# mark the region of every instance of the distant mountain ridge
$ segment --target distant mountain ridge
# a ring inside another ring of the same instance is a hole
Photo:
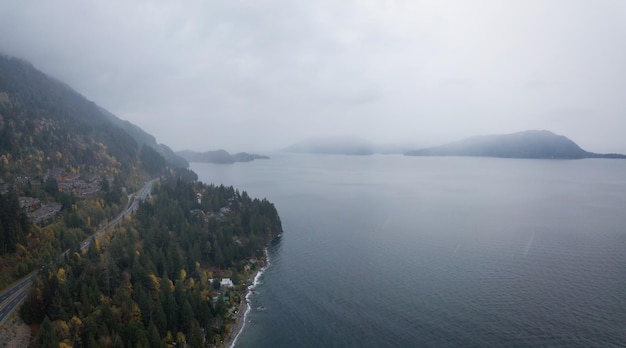
[[[282,151],[298,153],[334,154],[351,155],[371,155],[376,152],[374,144],[369,141],[355,137],[349,137],[339,136],[337,137],[333,137],[312,139],[296,143],[287,147]]]
[[[190,150],[179,151],[175,153],[189,162],[198,162],[222,164],[231,164],[237,162],[249,162],[258,159],[270,159],[266,156],[257,154],[252,154],[244,152],[237,153],[232,155],[221,148],[220,150],[203,152],[198,152]]]
[[[567,137],[544,130],[530,130],[510,134],[478,136],[473,137],[439,146],[406,152],[406,156],[470,156],[512,158],[545,159],[571,159],[594,158],[626,158],[626,155],[618,154],[599,154],[586,151]]]

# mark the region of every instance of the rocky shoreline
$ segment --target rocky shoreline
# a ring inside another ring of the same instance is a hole
[[[247,285],[245,293],[237,307],[234,319],[235,321],[231,328],[229,335],[219,347],[230,348],[234,348],[234,347],[239,336],[242,332],[246,324],[247,316],[252,309],[251,298],[257,285],[259,284],[261,276],[263,275],[269,265],[269,258],[266,248],[265,253],[265,260],[263,260],[263,266],[259,268],[252,278],[247,281]]]

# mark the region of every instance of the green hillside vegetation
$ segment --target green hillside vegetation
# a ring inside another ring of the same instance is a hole
[[[47,76],[28,63],[18,59],[0,55],[0,270],[0,289],[45,263],[56,258],[62,251],[77,247],[81,240],[94,233],[100,225],[124,209],[127,202],[127,192],[132,192],[141,187],[147,178],[156,176],[165,171],[167,164],[158,150],[146,145],[139,147],[137,141],[103,114],[102,109],[64,84]]]
[[[20,312],[24,320],[30,324],[40,324],[35,343],[41,347],[71,346],[76,347],[108,346],[113,347],[160,347],[186,344],[192,347],[202,347],[204,342],[216,344],[222,341],[230,331],[233,310],[240,301],[248,279],[261,264],[256,261],[264,257],[264,246],[282,230],[280,220],[273,205],[265,200],[251,199],[245,192],[241,193],[231,187],[208,185],[195,181],[193,172],[180,170],[164,179],[154,188],[152,200],[141,204],[135,218],[93,242],[87,251],[68,254],[63,262],[41,271],[30,294]],[[220,278],[229,278],[236,284],[233,289],[218,287]]]
[[[26,214],[20,207],[17,196],[16,196],[14,191],[9,192],[11,193],[0,195],[0,244],[2,247],[1,254],[11,253],[16,251],[17,245],[24,244],[26,235],[29,230],[29,223]]]

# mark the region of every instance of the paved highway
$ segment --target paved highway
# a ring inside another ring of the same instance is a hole
[[[103,227],[99,230],[93,235],[82,241],[80,245],[82,249],[87,249],[91,243],[94,237],[99,233],[103,233],[108,229],[113,227],[120,223],[125,217],[130,215],[137,210],[140,202],[145,200],[151,192],[153,184],[159,179],[154,179],[147,182],[142,189],[135,193],[129,196],[129,202],[127,208],[116,217]]]
[[[28,285],[32,280],[33,275],[32,274],[22,279],[15,284],[11,288],[4,291],[0,296],[0,305],[2,302],[3,304],[6,299],[10,297],[21,289]]]
[[[34,276],[34,272],[24,278],[18,281],[0,294],[0,325],[4,322],[9,315],[15,310],[27,295]],[[126,209],[117,216],[93,235],[81,242],[81,249],[85,249],[89,247],[90,243],[97,234],[105,232],[106,230],[119,224],[125,217],[130,215],[138,209],[139,202],[145,200],[151,192],[153,184],[159,179],[154,179],[147,182],[142,189],[131,196],[129,203]]]
[[[28,294],[30,289],[30,286],[32,279],[29,278],[29,281],[27,282],[23,286],[16,290],[9,296],[3,300],[2,305],[0,305],[0,324],[2,324],[11,313],[15,310]]]

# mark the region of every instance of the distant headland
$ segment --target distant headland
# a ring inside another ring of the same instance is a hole
[[[357,137],[339,136],[334,137],[318,138],[304,141],[296,143],[287,147],[283,151],[297,153],[332,154],[343,155],[371,155],[376,152],[374,144],[366,140]]]
[[[248,162],[259,159],[269,159],[270,157],[262,155],[243,152],[231,154],[221,148],[220,150],[203,152],[198,152],[190,150],[179,151],[175,153],[190,162],[198,162],[222,164],[232,164],[236,162]]]
[[[613,158],[626,159],[626,155],[620,154],[601,154],[589,152],[584,150],[569,138],[544,130],[530,130],[510,134],[478,136],[473,137],[439,146],[406,152],[406,156],[470,156],[512,158],[543,159],[572,159],[595,158]]]

